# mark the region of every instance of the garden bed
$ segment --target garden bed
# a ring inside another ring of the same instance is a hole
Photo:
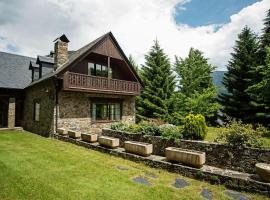
[[[121,131],[117,131],[109,129],[102,129],[102,135],[106,136],[115,137],[120,139],[120,146],[123,147],[124,146],[124,142],[129,140],[134,141],[144,142],[153,144],[153,154],[161,156],[165,156],[165,148],[170,147],[175,147],[194,150],[198,151],[202,151],[206,153],[206,164],[209,165],[222,168],[251,173],[255,173],[255,164],[260,162],[265,163],[270,163],[270,149],[265,149],[240,147],[235,147],[224,144],[214,143],[204,141],[186,140],[182,140],[178,142],[172,139],[165,139],[161,137],[157,136],[145,136],[141,134],[134,134],[126,132]]]

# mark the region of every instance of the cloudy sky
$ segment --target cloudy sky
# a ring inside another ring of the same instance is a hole
[[[70,40],[70,50],[75,50],[103,34],[111,30],[127,55],[132,54],[135,59],[138,63],[144,63],[144,54],[147,53],[153,42],[153,40],[157,38],[173,62],[175,55],[183,57],[187,56],[190,47],[194,47],[200,49],[219,70],[225,69],[237,35],[246,24],[250,27],[259,35],[262,27],[262,20],[265,18],[266,12],[270,7],[270,0],[151,0],[26,0],[0,0],[0,51],[10,52],[33,57],[37,55],[46,55],[53,47],[53,40],[64,32]]]

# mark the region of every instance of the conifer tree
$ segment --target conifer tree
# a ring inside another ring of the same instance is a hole
[[[130,54],[128,58],[129,61],[132,66],[136,71],[139,75],[139,67],[137,63],[136,64],[135,60],[131,54]]]
[[[228,70],[225,74],[223,81],[228,93],[224,93],[220,95],[220,101],[223,106],[223,113],[230,117],[242,120],[245,123],[256,123],[256,112],[258,112],[259,105],[256,104],[246,90],[252,85],[254,84],[256,77],[255,68],[256,70],[257,62],[256,58],[258,51],[258,46],[257,39],[256,35],[252,32],[250,28],[245,27],[238,36],[236,43],[233,49],[232,57],[227,66]]]
[[[141,74],[141,78],[144,84],[142,93],[138,100],[137,111],[137,119],[139,120],[147,118],[160,118],[166,120],[168,113],[168,101],[173,93],[175,88],[175,77],[172,72],[170,62],[168,57],[160,46],[157,40],[156,40],[153,45],[148,54],[145,55],[145,61],[146,59],[145,65],[142,65]]]
[[[262,34],[260,38],[260,42],[259,53],[258,58],[260,62],[258,63],[261,65],[265,65],[265,62],[267,53],[266,51],[267,47],[270,47],[270,8],[267,13],[267,15],[265,19],[264,20],[264,28],[262,30]]]

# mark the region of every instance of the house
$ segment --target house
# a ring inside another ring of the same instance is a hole
[[[37,58],[32,58],[0,52],[0,68],[1,72],[0,79],[0,126],[7,127],[21,126],[26,130],[43,135],[48,135],[56,130],[56,128],[63,128],[85,131],[100,131],[100,128],[108,126],[113,122],[120,121],[131,123],[135,123],[135,96],[140,95],[141,85],[141,81],[111,32],[109,32],[81,48],[76,51],[68,51],[68,45],[69,41],[67,37],[63,35],[54,41],[54,50],[47,56],[37,56]]]

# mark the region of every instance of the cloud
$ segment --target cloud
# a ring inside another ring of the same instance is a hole
[[[229,57],[237,35],[245,25],[250,26],[254,31],[259,32],[262,27],[262,19],[265,17],[266,11],[270,6],[270,0],[264,0],[256,3],[243,9],[238,13],[232,16],[230,23],[221,25],[211,25],[194,28],[184,24],[176,24],[174,20],[175,5],[187,2],[187,0],[114,0],[109,1],[105,0],[30,0],[26,1],[20,0],[5,0],[0,2],[0,37],[5,38],[1,40],[0,51],[10,51],[9,45],[16,47],[17,53],[35,57],[38,54],[47,54],[53,47],[52,41],[62,33],[66,33],[70,41],[70,49],[77,49],[99,36],[111,30],[114,34],[122,47],[127,54],[132,54],[139,63],[144,63],[144,54],[147,53],[156,38],[160,41],[161,45],[169,55],[173,63],[174,55],[185,57],[192,46],[205,52],[211,63],[215,65],[220,69],[224,69]]]

